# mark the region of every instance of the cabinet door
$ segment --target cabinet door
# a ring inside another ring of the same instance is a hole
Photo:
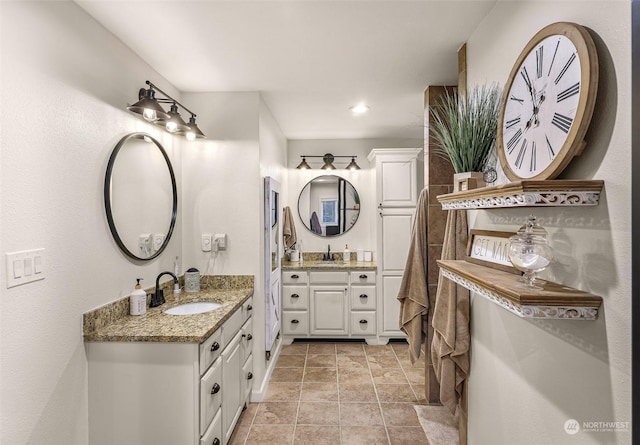
[[[401,337],[406,337],[399,327],[400,303],[397,297],[403,276],[382,276],[381,283],[381,289],[382,311],[381,310],[382,325],[381,334],[386,336]]]
[[[383,209],[381,213],[379,224],[380,250],[378,263],[381,271],[386,272],[394,272],[402,274],[406,264],[411,238],[412,228],[415,209]]]
[[[243,407],[242,390],[242,357],[241,332],[238,332],[228,344],[222,353],[223,376],[222,419],[224,438],[224,443],[227,443]]]
[[[377,189],[380,200],[379,204],[383,207],[408,207],[417,205],[418,182],[417,177],[417,167],[415,155],[411,160],[401,157],[396,157],[391,156],[383,158],[379,158],[377,164]]]
[[[310,295],[311,335],[344,335],[348,334],[348,294],[346,286],[310,286]]]

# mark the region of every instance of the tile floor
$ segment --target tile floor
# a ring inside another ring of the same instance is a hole
[[[414,408],[414,404],[424,404],[424,361],[410,365],[407,343],[392,343],[382,346],[370,346],[363,343],[297,342],[283,348],[275,367],[263,402],[249,404],[242,414],[229,444],[234,445],[318,445],[322,444],[339,445],[429,445],[420,425]]]

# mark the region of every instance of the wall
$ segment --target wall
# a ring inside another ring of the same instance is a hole
[[[556,21],[572,21],[587,26],[594,33],[600,59],[600,85],[594,118],[586,138],[588,143],[584,153],[573,161],[561,177],[569,179],[603,179],[606,185],[598,207],[571,209],[554,208],[536,209],[534,213],[549,232],[550,240],[556,251],[556,260],[552,268],[543,274],[549,279],[602,296],[604,301],[599,320],[592,322],[566,321],[531,321],[520,319],[478,296],[472,296],[471,317],[472,343],[471,376],[469,380],[469,444],[528,444],[535,443],[572,444],[631,443],[630,427],[617,432],[584,431],[584,422],[631,422],[631,305],[631,229],[630,225],[631,169],[630,73],[631,57],[630,1],[577,2],[498,2],[498,4],[470,37],[467,44],[469,85],[498,81],[503,86],[514,62],[527,41],[542,27]],[[513,231],[523,223],[531,208],[470,212],[470,227]],[[576,419],[583,429],[575,435],[567,435],[563,426],[568,419]]]
[[[137,92],[149,78],[171,94],[177,93],[168,83],[72,2],[1,2],[1,126],[0,249],[3,253],[45,247],[45,280],[8,289],[0,282],[0,388],[1,404],[0,443],[10,445],[33,443],[86,444],[88,439],[86,361],[81,326],[83,312],[125,296],[132,290],[136,277],[143,277],[149,286],[159,271],[172,269],[173,258],[181,253],[180,220],[176,229],[177,234],[161,257],[144,265],[133,263],[120,253],[108,229],[102,198],[104,175],[110,152],[122,136],[132,131],[148,131],[161,142],[171,158],[180,182],[179,142],[126,111],[125,105],[136,100]],[[5,261],[2,254],[1,275],[4,282]]]
[[[331,252],[341,252],[347,243],[352,252],[360,248],[374,251],[375,260],[377,204],[376,202],[375,165],[368,162],[367,156],[373,148],[416,148],[422,146],[422,141],[407,139],[399,140],[367,139],[348,140],[290,140],[288,147],[288,201],[282,201],[292,209],[298,238],[302,243],[303,250],[307,252],[322,252],[327,250],[327,245],[331,245]],[[321,237],[307,230],[300,219],[297,208],[298,196],[306,184],[314,178],[325,174],[337,175],[349,181],[356,188],[361,200],[361,210],[358,220],[351,230],[341,235],[333,237]],[[335,156],[356,155],[356,162],[362,169],[354,172],[344,170],[351,159],[337,157],[334,163],[336,170],[330,171],[320,170],[323,163],[321,158],[307,158],[307,162],[312,166],[311,170],[296,170],[297,165],[302,161],[301,155],[321,156],[329,152]]]

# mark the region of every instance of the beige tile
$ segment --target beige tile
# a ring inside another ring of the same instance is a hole
[[[371,374],[368,369],[356,368],[341,368],[338,372],[338,379],[339,383],[371,383]]]
[[[250,425],[242,425],[238,424],[235,428],[230,438],[229,437],[228,445],[244,445],[249,433],[250,429]],[[222,438],[219,439],[222,440]]]
[[[408,379],[411,384],[424,384],[426,376],[425,375],[425,370],[420,368],[413,368],[405,370],[406,375]]]
[[[337,355],[363,356],[365,355],[364,348],[364,343],[340,343],[336,344]]]
[[[372,426],[379,425],[383,425],[383,422],[378,403],[362,403],[340,402],[340,424],[343,426],[358,426],[367,425]]]
[[[419,403],[420,404],[426,404],[426,386],[424,385],[411,385],[413,391],[416,396]]]
[[[274,368],[291,367],[305,367],[305,355],[280,355],[276,364]]]
[[[393,342],[389,343],[389,344],[396,354],[397,355],[404,353],[408,353],[409,345],[406,341],[402,341],[404,342]]]
[[[368,370],[369,365],[366,358],[363,353],[363,356],[345,355],[337,355],[337,366],[339,370],[341,369],[356,368]]]
[[[378,402],[373,384],[343,383],[339,383],[339,397],[341,402]]]
[[[413,390],[409,384],[376,384],[376,389],[380,402],[409,402],[413,403],[417,401],[416,397]]]
[[[267,424],[271,425],[276,424],[293,424],[295,423],[298,406],[298,403],[286,402],[262,402],[258,408],[254,420],[254,425],[259,424],[263,425]]]
[[[374,383],[379,384],[408,383],[407,378],[405,376],[404,372],[401,368],[387,369],[384,368],[380,369],[375,369],[375,368],[370,370],[373,377]]]
[[[335,343],[310,343],[308,346],[308,354],[336,354],[336,347]]]
[[[238,424],[247,425],[251,425],[255,416],[255,414],[259,405],[258,403],[249,403],[246,407],[242,412],[238,420]]]
[[[303,382],[336,382],[336,368],[305,368]]]
[[[282,445],[293,443],[294,425],[253,425],[250,430],[246,443],[246,445],[265,445],[284,444]]]
[[[301,402],[299,407],[297,419],[297,424],[316,425],[340,425],[338,402]]]
[[[422,427],[387,427],[391,445],[429,445],[429,442]]]
[[[364,346],[365,350],[367,356],[386,355],[394,355],[391,345],[368,345],[368,344]]]
[[[297,425],[295,431],[294,445],[336,445],[340,444],[340,426],[328,426],[306,425]]]
[[[306,367],[336,368],[336,354],[307,354]]]
[[[306,355],[308,347],[306,343],[299,344],[293,343],[295,344],[287,345],[283,346],[281,350],[280,355]]]
[[[377,355],[373,356],[368,356],[367,360],[371,369],[376,368],[380,369],[385,368],[399,368],[401,367],[399,362],[395,356],[387,355]]]
[[[341,426],[341,445],[388,445],[389,443],[385,429],[383,426]]]
[[[414,408],[414,403],[381,403],[381,406],[385,423],[387,427],[394,426],[420,426],[417,414]]]
[[[338,401],[338,388],[336,382],[304,382],[302,388],[300,399],[302,401]]]
[[[270,381],[273,382],[301,382],[303,377],[304,368],[275,368],[272,373]]]
[[[264,401],[299,401],[302,384],[303,383],[282,382],[270,382],[265,396]]]

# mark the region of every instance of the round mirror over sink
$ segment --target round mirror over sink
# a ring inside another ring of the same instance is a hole
[[[305,185],[299,196],[298,203],[298,210],[300,218],[307,229],[316,235],[324,237],[338,236],[348,231],[355,225],[360,213],[360,198],[354,186],[344,178],[334,175],[324,175],[315,178]]]
[[[169,157],[160,143],[147,133],[130,133],[122,138],[114,148],[107,165],[104,187],[104,196],[106,215],[110,230],[118,247],[129,257],[136,260],[151,260],[161,254],[168,244],[175,225],[177,213],[177,189],[175,177]]]

